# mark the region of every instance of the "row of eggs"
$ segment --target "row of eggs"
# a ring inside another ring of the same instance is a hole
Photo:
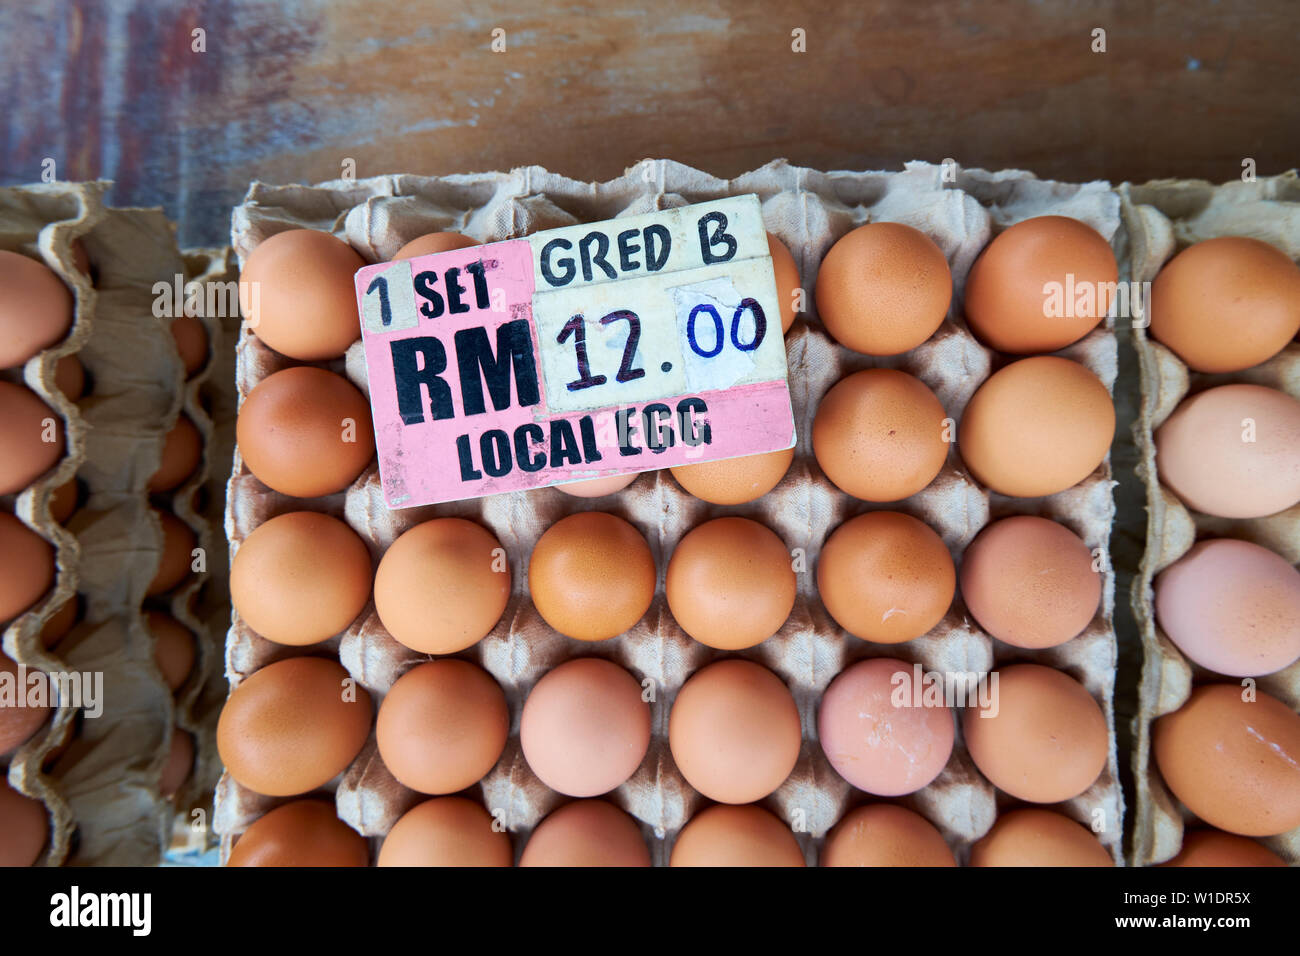
[[[257,633],[275,643],[298,647],[320,643],[346,630],[373,597],[379,619],[396,641],[422,654],[452,654],[472,646],[495,629],[512,593],[510,563],[497,538],[479,523],[456,517],[433,518],[406,530],[386,549],[373,576],[370,553],[360,536],[339,519],[318,512],[296,511],[276,516],[252,531],[236,553],[231,570],[232,602],[243,620]],[[1080,634],[1094,617],[1101,598],[1100,558],[1064,525],[1036,516],[1011,516],[985,527],[966,550],[959,577],[968,609],[989,634],[1013,646],[1036,649],[1058,646]],[[947,547],[929,525],[900,511],[873,511],[850,518],[826,538],[817,567],[817,591],[835,622],[857,637],[880,644],[900,644],[930,632],[950,610],[959,576]],[[746,517],[726,516],[696,525],[674,547],[665,573],[666,602],[675,620],[690,637],[713,648],[733,651],[755,646],[780,631],[795,607],[799,559],[768,526]],[[534,607],[552,630],[580,641],[603,641],[628,631],[644,617],[654,598],[657,568],[648,542],[632,523],[606,511],[583,511],[555,521],[537,541],[528,563],[528,588]]]
[[[385,837],[375,860],[378,866],[510,866],[513,859],[511,840],[500,820],[478,803],[460,796],[444,796],[421,802],[401,817]],[[275,808],[250,826],[231,850],[229,866],[366,866],[370,853],[365,840],[335,816],[330,804],[314,798],[293,801]],[[523,847],[520,867],[555,866],[650,867],[651,852],[635,819],[605,800],[580,799],[555,809],[537,826]],[[712,805],[695,814],[676,836],[669,859],[670,866],[805,866],[804,854],[790,827],[762,806],[752,805]],[[895,804],[875,803],[852,808],[828,834],[818,858],[822,866],[894,866],[953,867],[958,862],[937,828],[921,814]],[[1110,855],[1088,829],[1056,811],[1024,807],[1001,815],[989,833],[970,848],[971,866],[1112,866]],[[1228,851],[1251,853],[1230,843]],[[1268,852],[1251,843],[1256,856]],[[1216,838],[1236,841],[1224,833]]]
[[[457,795],[427,799],[406,812],[386,835],[377,855],[377,866],[511,866],[512,843],[500,819],[476,802]],[[232,848],[229,866],[366,866],[370,855],[366,840],[336,817],[331,805],[311,797],[282,804],[252,824]],[[644,867],[651,865],[650,851],[635,820],[605,800],[582,799],[558,807],[539,824],[524,845],[519,866],[595,866]],[[852,808],[828,833],[817,860],[823,866],[953,867],[958,862],[937,828],[921,814],[891,803],[870,803]],[[694,815],[674,841],[669,859],[670,866],[805,866],[805,857],[790,828],[760,805],[712,805]],[[969,865],[977,867],[1113,866],[1113,860],[1088,828],[1053,810],[1021,807],[1001,814],[989,832],[970,847]],[[1285,866],[1284,860],[1255,841],[1209,828],[1190,832],[1179,855],[1165,865],[1183,867],[1228,866]]]
[[[318,789],[344,770],[361,750],[371,727],[371,699],[336,661],[310,656],[285,659],[259,669],[236,688],[221,715],[217,742],[229,774],[242,785],[266,796],[292,796]],[[993,784],[1014,797],[1034,803],[1058,803],[1080,795],[1098,778],[1107,761],[1108,737],[1104,714],[1084,686],[1057,669],[1028,663],[1001,668],[991,692],[973,693],[962,709],[962,735],[977,766]],[[776,673],[753,661],[727,657],[696,670],[677,693],[669,710],[668,743],[675,765],[692,787],[709,799],[734,805],[761,800],[777,790],[795,768],[802,746],[800,716],[794,697]],[[579,657],[552,668],[529,691],[520,714],[520,746],[536,777],[558,793],[582,798],[607,794],[633,777],[647,755],[658,692],[652,679],[638,680],[624,668],[601,657]],[[949,763],[955,740],[954,710],[914,664],[891,658],[872,658],[849,665],[825,688],[817,713],[818,741],[828,761],[847,782],[868,793],[891,797],[914,793],[932,783]],[[511,721],[504,692],[488,673],[471,662],[447,658],[417,664],[394,683],[379,706],[375,739],[384,764],[399,782],[418,793],[454,794],[482,780],[498,762],[506,746]]]
[[[1280,699],[1257,688],[1255,678],[1285,670],[1300,657],[1300,573],[1286,558],[1259,544],[1232,537],[1234,526],[1217,521],[1215,534],[1203,537],[1154,579],[1154,611],[1159,627],[1189,661],[1212,673],[1198,675],[1189,697],[1178,709],[1155,720],[1151,731],[1153,764],[1176,799],[1202,822],[1240,836],[1276,836],[1300,827],[1300,716]],[[1275,357],[1300,331],[1300,271],[1285,253],[1255,238],[1227,237],[1197,242],[1164,265],[1153,283],[1152,296],[1163,307],[1153,314],[1152,335],[1194,372],[1215,377],[1181,401],[1153,435],[1158,480],[1194,513],[1234,521],[1265,518],[1293,509],[1300,500],[1300,401],[1278,389],[1248,382],[1223,383],[1223,375],[1247,371]],[[1197,853],[1206,842],[1205,830],[1188,830],[1179,857]],[[1237,865],[1270,865],[1282,860],[1238,859]],[[1241,678],[1240,683],[1222,683],[1219,675]],[[1218,865],[1223,861],[1210,857],[1203,865]]]

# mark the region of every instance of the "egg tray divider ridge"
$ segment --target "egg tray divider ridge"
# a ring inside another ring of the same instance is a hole
[[[1148,511],[1147,546],[1131,596],[1145,651],[1134,730],[1133,768],[1136,802],[1131,860],[1140,865],[1164,862],[1180,852],[1185,823],[1195,819],[1166,788],[1154,763],[1151,747],[1152,721],[1183,706],[1195,682],[1214,680],[1235,682],[1192,664],[1159,628],[1154,613],[1153,579],[1204,537],[1232,537],[1252,541],[1280,554],[1293,564],[1300,563],[1300,505],[1266,518],[1231,520],[1194,513],[1158,481],[1153,434],[1190,391],[1239,381],[1276,388],[1300,399],[1300,344],[1293,342],[1270,361],[1237,373],[1210,375],[1193,372],[1170,350],[1149,336],[1145,328],[1134,328],[1133,340],[1140,362],[1143,401],[1133,433],[1141,458],[1137,469],[1146,489]],[[1149,282],[1176,251],[1196,242],[1220,236],[1251,236],[1268,242],[1300,261],[1300,179],[1294,171],[1252,183],[1233,182],[1218,186],[1202,181],[1167,180],[1120,187],[1127,232],[1131,242],[1131,271],[1135,280]],[[1300,665],[1299,661],[1282,671],[1256,679],[1259,688],[1300,711]],[[1260,840],[1293,865],[1300,863],[1300,827],[1278,836]]]
[[[195,738],[193,770],[173,799],[176,810],[174,841],[191,850],[204,851],[217,843],[212,826],[213,794],[222,769],[216,747],[216,723],[228,689],[224,672],[224,639],[230,616],[229,551],[224,535],[225,490],[233,456],[236,395],[234,388],[234,350],[229,343],[239,316],[208,315],[205,308],[198,317],[207,335],[208,355],[203,365],[183,383],[182,411],[194,423],[202,438],[202,455],[198,469],[170,495],[172,511],[194,531],[207,563],[205,575],[192,574],[166,596],[169,613],[197,636],[196,661],[189,678],[175,694],[175,724]],[[213,283],[232,290],[239,277],[232,250],[222,247],[183,252],[185,283],[196,283],[205,291]],[[234,296],[222,296],[221,301],[233,303]]]
[[[161,554],[161,528],[150,514],[146,483],[159,464],[166,427],[179,409],[180,360],[166,326],[151,314],[153,275],[169,275],[180,263],[171,228],[159,210],[111,209],[102,202],[107,182],[46,184],[0,189],[0,246],[16,251],[34,252],[75,291],[75,317],[69,336],[26,362],[21,379],[64,419],[66,457],[14,500],[16,516],[56,546],[56,581],[51,595],[5,627],[4,649],[16,662],[45,671],[103,672],[103,715],[91,720],[67,705],[12,756],[7,777],[15,788],[44,802],[51,815],[51,832],[44,864],[151,864],[159,859],[169,814],[158,788],[172,724],[172,698],[153,660],[153,641],[139,609]],[[70,401],[53,384],[53,362],[70,353],[79,357],[93,386],[77,404]],[[55,611],[76,594],[82,599],[82,617],[52,652],[44,650],[39,633]],[[49,494],[75,475],[86,488],[85,499],[64,528],[49,513]],[[95,285],[74,266],[70,243],[79,238],[98,276]]]
[[[374,463],[345,492],[322,499],[295,499],[272,492],[250,474],[237,452],[228,495],[227,531],[233,554],[252,529],[279,513],[309,508],[341,517],[367,542],[375,562],[401,531],[437,515],[479,520],[498,537],[511,558],[512,595],[501,621],[485,639],[457,656],[481,664],[505,690],[511,716],[511,734],[498,765],[474,789],[488,809],[505,811],[517,858],[533,826],[567,799],[548,789],[529,770],[518,743],[520,712],[526,693],[545,672],[572,657],[603,656],[658,684],[649,753],[633,777],[606,797],[639,820],[657,866],[666,863],[676,832],[706,803],[676,770],[667,745],[668,716],[674,696],[689,675],[719,656],[745,657],[772,668],[793,691],[802,721],[803,747],[793,774],[763,804],[789,824],[798,808],[807,829],[797,835],[808,862],[815,863],[821,839],[850,806],[877,799],[852,789],[829,765],[816,742],[816,710],[822,691],[845,666],[864,657],[893,656],[940,671],[979,671],[1020,660],[1052,664],[1080,680],[1101,706],[1110,729],[1110,754],[1101,776],[1088,791],[1058,808],[1087,826],[1099,807],[1107,824],[1099,838],[1120,861],[1123,803],[1118,777],[1112,717],[1116,642],[1113,626],[1114,574],[1106,570],[1100,611],[1083,634],[1059,648],[1033,652],[1003,646],[978,630],[959,599],[930,635],[889,647],[863,642],[839,629],[816,596],[815,569],[821,543],[845,519],[874,507],[905,511],[935,527],[955,557],[992,518],[1014,513],[1041,514],[1064,523],[1094,549],[1107,547],[1114,511],[1109,459],[1076,488],[1046,498],[1018,500],[991,495],[968,477],[954,450],[931,487],[900,503],[873,507],[840,492],[822,475],[810,450],[811,421],[820,397],[846,373],[873,365],[903,368],[933,388],[949,415],[957,419],[977,387],[1002,361],[976,342],[960,318],[960,295],[973,260],[995,231],[1019,219],[1046,214],[1075,215],[1113,242],[1120,227],[1118,199],[1107,183],[1072,185],[1038,180],[1025,172],[962,171],[949,183],[940,167],[916,162],[897,172],[820,172],[777,161],[728,181],[670,161],[645,160],[610,182],[584,184],[533,166],[502,172],[432,178],[398,175],[309,186],[254,183],[233,216],[231,241],[242,264],[258,242],[286,228],[318,228],[345,239],[369,262],[387,260],[406,241],[429,231],[454,230],[490,242],[544,229],[637,214],[735,194],[758,193],[767,228],[788,244],[800,268],[809,307],[785,337],[798,441],[794,463],[778,487],[752,504],[712,506],[685,493],[666,470],[644,474],[617,495],[583,501],[551,488],[400,511],[385,508]],[[957,293],[949,319],[928,342],[903,356],[878,361],[835,346],[816,320],[811,292],[820,260],[837,238],[868,219],[899,220],[934,237],[951,262]],[[722,514],[753,517],[807,555],[794,610],[780,633],[751,649],[727,656],[693,641],[675,624],[664,599],[664,571],[672,548],[690,528]],[[649,612],[630,632],[590,645],[557,635],[546,626],[528,598],[527,559],[541,532],[564,515],[585,510],[607,510],[628,519],[646,536],[658,567],[656,594]],[[236,614],[228,637],[227,668],[232,685],[272,661],[307,653],[335,655],[378,704],[397,677],[426,658],[398,644],[384,631],[371,602],[343,634],[311,649],[280,647],[256,635]],[[979,775],[964,746],[959,727],[952,759],[935,783],[899,802],[918,810],[939,828],[962,862],[1008,800]],[[400,786],[379,759],[373,731],[352,765],[330,784],[340,818],[368,837],[381,838],[407,809],[428,798]],[[225,774],[218,786],[216,824],[226,859],[235,837],[281,800],[254,794]],[[293,364],[244,331],[237,347],[240,400],[265,376]],[[1061,354],[1082,361],[1112,390],[1117,370],[1115,331],[1101,327]],[[327,364],[365,390],[364,358],[357,342],[344,359]]]

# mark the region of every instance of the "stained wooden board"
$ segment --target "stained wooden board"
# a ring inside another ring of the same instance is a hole
[[[1235,178],[1247,156],[1266,174],[1300,162],[1299,8],[1292,2],[1110,2],[812,3],[751,2],[622,4],[307,0],[292,6],[211,0],[171,4],[141,0],[41,0],[6,4],[0,14],[0,182],[32,182],[52,158],[59,179],[114,178],[117,204],[162,204],[178,221],[185,244],[220,242],[228,232],[229,210],[251,180],[314,181],[337,177],[351,159],[358,177],[386,172],[450,173],[537,163],[579,178],[605,178],[646,156],[669,157],[728,176],[779,157],[822,169],[893,167],[910,158],[1025,169],[1064,179]],[[791,51],[795,29],[805,30],[807,53]],[[1106,30],[1106,53],[1093,52],[1095,29]],[[491,50],[495,29],[504,30],[505,52]],[[205,52],[193,51],[195,29],[204,30]]]

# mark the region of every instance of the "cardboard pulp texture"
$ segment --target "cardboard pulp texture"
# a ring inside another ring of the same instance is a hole
[[[68,702],[8,760],[8,780],[13,787],[44,802],[51,815],[51,834],[42,861],[48,865],[149,865],[158,861],[169,837],[173,808],[160,794],[160,782],[178,709],[154,660],[154,641],[142,610],[162,554],[162,529],[147,492],[147,481],[159,466],[164,439],[182,407],[183,368],[166,320],[154,315],[154,285],[184,271],[172,228],[160,210],[109,208],[102,199],[109,183],[47,183],[0,190],[0,248],[35,256],[56,272],[75,293],[75,322],[68,336],[4,377],[23,381],[62,418],[66,435],[66,455],[53,470],[4,504],[56,547],[57,577],[51,593],[4,628],[4,652],[23,665],[52,674],[102,674],[101,716]],[[54,361],[74,354],[86,370],[87,393],[75,403],[54,386]],[[70,599],[79,602],[77,622],[52,650],[45,650],[39,635],[51,616]],[[79,505],[63,527],[50,514],[50,494],[76,477]],[[73,260],[74,240],[85,250],[92,276],[81,273]],[[179,595],[161,595],[162,607]]]
[[[567,799],[547,788],[529,769],[518,743],[521,703],[542,674],[571,657],[602,656],[657,684],[650,750],[634,776],[606,797],[640,822],[655,864],[665,864],[680,828],[707,803],[677,771],[667,745],[668,716],[675,695],[688,676],[723,654],[693,641],[675,624],[664,599],[664,572],[673,548],[688,530],[713,516],[740,515],[760,520],[807,557],[794,610],[778,634],[738,655],[772,668],[791,689],[800,711],[804,744],[795,770],[763,804],[783,819],[804,824],[797,836],[808,863],[815,863],[824,835],[850,807],[872,800],[838,777],[816,740],[816,710],[823,690],[846,665],[869,656],[898,657],[936,671],[970,672],[1025,660],[1056,666],[1085,684],[1112,724],[1116,642],[1113,626],[1114,576],[1107,570],[1101,608],[1085,632],[1061,647],[1035,652],[1012,649],[981,632],[958,599],[934,631],[904,645],[878,646],[849,635],[835,624],[818,598],[814,574],[823,540],[844,520],[874,507],[838,491],[820,471],[810,448],[811,422],[822,395],[845,374],[869,366],[889,366],[911,372],[933,389],[951,417],[958,419],[975,389],[1005,361],[976,342],[961,319],[961,294],[971,263],[995,233],[1017,220],[1044,214],[1074,215],[1115,243],[1120,226],[1118,198],[1106,183],[1071,185],[1037,180],[1024,172],[989,173],[916,163],[896,172],[819,172],[778,161],[729,181],[673,162],[646,160],[611,182],[582,183],[533,167],[495,173],[429,178],[402,175],[308,186],[253,185],[233,216],[233,246],[242,263],[266,237],[290,228],[322,229],[349,242],[369,263],[388,259],[407,241],[430,231],[455,230],[485,242],[522,236],[532,231],[653,211],[728,195],[757,193],[767,229],[786,243],[799,266],[808,306],[785,337],[798,441],[794,462],[777,488],[749,505],[716,507],[686,494],[667,470],[644,473],[622,493],[584,501],[550,488],[408,510],[385,508],[374,463],[345,492],[321,499],[297,500],[272,491],[251,475],[237,452],[228,495],[227,530],[233,554],[250,531],[277,514],[307,508],[341,517],[368,543],[375,562],[399,533],[433,516],[463,516],[480,522],[495,534],[510,555],[513,593],[504,615],[489,636],[458,656],[482,665],[507,693],[512,734],[496,766],[472,791],[507,822],[518,855],[536,823]],[[835,345],[816,318],[811,294],[822,256],[840,236],[868,220],[894,220],[916,226],[937,241],[952,266],[957,294],[949,318],[929,341],[900,357],[873,360]],[[629,519],[647,538],[659,570],[652,608],[632,630],[605,642],[585,644],[549,630],[529,599],[526,576],[529,554],[544,529],[567,514],[592,508]],[[1042,514],[1065,524],[1094,549],[1106,549],[1114,511],[1109,461],[1076,487],[1042,499],[1006,499],[974,483],[953,449],[941,474],[922,493],[886,507],[922,518],[940,534],[955,558],[989,521],[1014,513]],[[370,603],[344,633],[314,648],[287,648],[260,638],[236,614],[228,636],[227,669],[232,686],[272,661],[299,654],[334,655],[378,703],[399,676],[426,658],[390,638]],[[1008,801],[974,767],[959,733],[953,756],[936,782],[899,802],[916,809],[939,828],[962,862]],[[400,785],[382,763],[373,734],[349,768],[328,785],[340,818],[377,844],[404,812],[427,798]],[[1101,822],[1100,841],[1120,861],[1123,804],[1113,734],[1106,768],[1087,792],[1057,808],[1085,825]],[[226,859],[237,835],[281,801],[250,792],[225,773],[218,787],[216,822]],[[238,389],[241,399],[263,378],[292,364],[244,330],[238,345]],[[1117,372],[1116,335],[1105,326],[1061,353],[1086,365],[1111,389]],[[366,389],[360,342],[331,367]]]
[[[1300,563],[1300,505],[1268,517],[1245,520],[1224,519],[1193,512],[1159,482],[1153,434],[1188,394],[1235,381],[1273,387],[1300,399],[1300,344],[1293,342],[1270,361],[1237,373],[1209,375],[1191,371],[1173,352],[1148,335],[1146,327],[1135,327],[1131,333],[1141,366],[1142,404],[1133,434],[1140,454],[1138,471],[1146,487],[1148,514],[1145,553],[1131,597],[1144,648],[1132,761],[1137,798],[1131,859],[1137,865],[1165,862],[1180,851],[1185,825],[1196,820],[1166,788],[1151,756],[1152,721],[1183,706],[1196,683],[1215,680],[1216,675],[1190,662],[1160,629],[1155,619],[1153,579],[1203,538],[1230,537],[1249,540],[1277,552],[1293,564]],[[1294,171],[1279,176],[1216,186],[1206,182],[1166,180],[1120,187],[1125,222],[1131,245],[1131,274],[1136,281],[1149,282],[1175,253],[1198,241],[1223,236],[1249,236],[1271,243],[1295,260],[1300,258],[1300,180]],[[1300,711],[1300,662],[1258,680],[1258,688]],[[1300,862],[1299,828],[1261,841],[1293,865]]]
[[[170,508],[193,532],[206,564],[204,572],[191,575],[167,596],[168,611],[198,637],[195,667],[175,696],[176,726],[194,739],[193,771],[174,797],[176,814],[172,848],[203,851],[217,842],[211,826],[213,792],[222,769],[216,749],[216,724],[227,690],[224,672],[224,636],[229,624],[229,550],[224,537],[225,487],[233,456],[235,410],[233,329],[238,325],[237,269],[231,249],[225,248],[191,250],[184,252],[185,288],[201,295],[202,307],[194,309],[207,334],[208,354],[204,363],[183,383],[182,410],[202,435],[202,455],[198,469],[171,494]]]

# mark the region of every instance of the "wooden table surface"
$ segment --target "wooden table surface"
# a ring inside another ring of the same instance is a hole
[[[312,182],[338,177],[352,159],[357,177],[397,171],[437,174],[507,168],[532,162],[580,178],[607,178],[646,156],[672,158],[728,177],[777,157],[817,168],[887,168],[915,158],[991,168],[1016,167],[1063,179],[1237,178],[1247,157],[1266,175],[1300,163],[1300,5],[1292,0],[1210,0],[998,2],[748,2],[562,3],[303,0],[293,5],[230,0],[169,3],[140,0],[37,0],[6,4],[0,15],[0,183],[37,181],[52,159],[58,179],[112,178],[116,205],[164,205],[187,244],[222,242],[228,234],[229,211],[251,180]],[[795,30],[803,30],[807,52],[793,52]],[[1106,52],[1093,52],[1102,29]]]

